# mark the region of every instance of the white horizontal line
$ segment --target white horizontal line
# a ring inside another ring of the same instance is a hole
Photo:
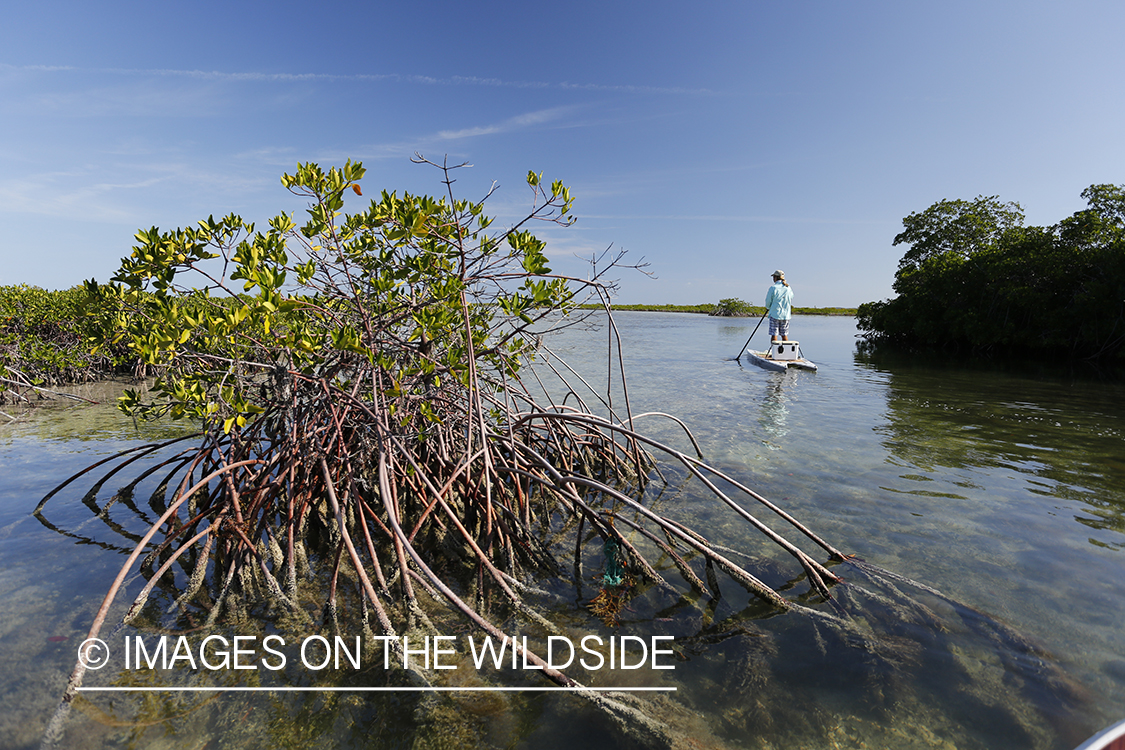
[[[553,691],[570,692],[585,690],[596,692],[628,692],[677,691],[676,687],[237,687],[206,686],[202,687],[130,687],[113,686],[109,687],[77,687],[78,692],[549,692]]]

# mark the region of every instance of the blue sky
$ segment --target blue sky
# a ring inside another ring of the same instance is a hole
[[[542,230],[555,270],[584,275],[582,259],[611,245],[647,262],[656,279],[624,271],[618,303],[696,303],[736,297],[760,303],[775,267],[784,269],[802,306],[849,306],[887,297],[902,248],[890,245],[903,217],[940,199],[993,195],[1022,203],[1029,224],[1051,224],[1084,207],[1079,194],[1090,183],[1125,183],[1125,44],[1125,5],[1118,0],[1056,2],[811,0],[678,3],[663,2],[477,3],[51,2],[8,4],[0,32],[0,281],[63,289],[87,278],[109,279],[140,227],[172,228],[233,211],[257,221],[302,207],[277,180],[299,162],[364,161],[366,195],[385,189],[439,192],[439,174],[410,162],[412,154],[473,164],[456,183],[462,197],[480,198],[494,180],[501,186],[489,205],[502,224],[530,204],[524,178],[529,168],[570,185],[579,222],[569,229]]]

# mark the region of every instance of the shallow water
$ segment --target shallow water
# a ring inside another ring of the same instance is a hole
[[[655,593],[633,600],[625,617],[628,632],[676,635],[678,668],[659,683],[679,688],[660,709],[683,734],[704,747],[1068,747],[1125,714],[1125,450],[1125,388],[1094,373],[1029,372],[970,362],[922,363],[857,354],[851,319],[797,317],[792,331],[819,373],[770,373],[733,360],[758,321],[679,314],[619,313],[632,413],[659,409],[688,423],[710,462],[778,503],[843,551],[936,590],[869,576],[860,566],[839,566],[848,584],[821,610],[858,624],[850,635],[801,616],[770,616],[727,580],[718,604],[668,611]],[[0,722],[0,748],[35,747],[73,666],[74,652],[122,559],[120,534],[94,522],[78,491],[52,505],[51,520],[66,536],[28,515],[49,488],[100,456],[177,432],[179,425],[136,425],[106,406],[68,405],[39,410],[0,428],[0,678],[6,709]],[[422,732],[413,718],[416,698],[310,694],[250,696],[224,694],[198,706],[170,699],[146,706],[147,727],[88,711],[75,719],[84,747],[304,746],[313,739],[328,747],[466,746],[465,726],[487,747],[629,747],[631,741],[573,698],[551,695],[506,696],[486,705],[450,700]],[[698,490],[675,485],[660,502],[688,507],[697,526],[756,552],[762,544]],[[548,344],[585,374],[603,372],[608,331],[604,328],[552,336]],[[660,418],[644,418],[641,428],[680,449],[689,448],[681,429]],[[762,575],[784,586],[794,577],[776,557],[763,552]],[[137,705],[122,699],[95,705],[136,717]],[[578,606],[568,615],[575,633],[593,629]],[[614,408],[624,409],[619,375],[613,374]],[[867,649],[855,639],[860,631],[873,634]],[[600,391],[605,376],[589,380]]]

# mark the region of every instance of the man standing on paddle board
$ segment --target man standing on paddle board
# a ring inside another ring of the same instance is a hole
[[[771,343],[776,343],[780,334],[781,341],[788,341],[789,321],[791,316],[793,292],[786,280],[783,271],[777,269],[772,275],[773,285],[768,289],[765,302],[770,320],[769,331],[771,338]]]

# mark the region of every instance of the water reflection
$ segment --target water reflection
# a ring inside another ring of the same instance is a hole
[[[886,371],[887,420],[877,431],[890,455],[907,470],[899,477],[915,483],[914,489],[895,489],[935,497],[964,498],[978,490],[1027,493],[1082,509],[1075,520],[1091,528],[1114,533],[1092,543],[1120,549],[1125,547],[1125,495],[1121,494],[1120,478],[1125,475],[1121,446],[1125,431],[1125,409],[1120,399],[1106,398],[1104,383],[1097,389],[1102,393],[1093,398],[1082,382],[1068,385],[1008,373],[971,370],[902,367]],[[871,359],[860,354],[856,360],[871,365]]]
[[[788,434],[787,422],[789,413],[788,402],[790,397],[787,392],[797,386],[799,375],[796,371],[787,371],[783,373],[771,373],[769,379],[765,385],[762,400],[762,404],[757,421],[771,440],[779,440]]]

